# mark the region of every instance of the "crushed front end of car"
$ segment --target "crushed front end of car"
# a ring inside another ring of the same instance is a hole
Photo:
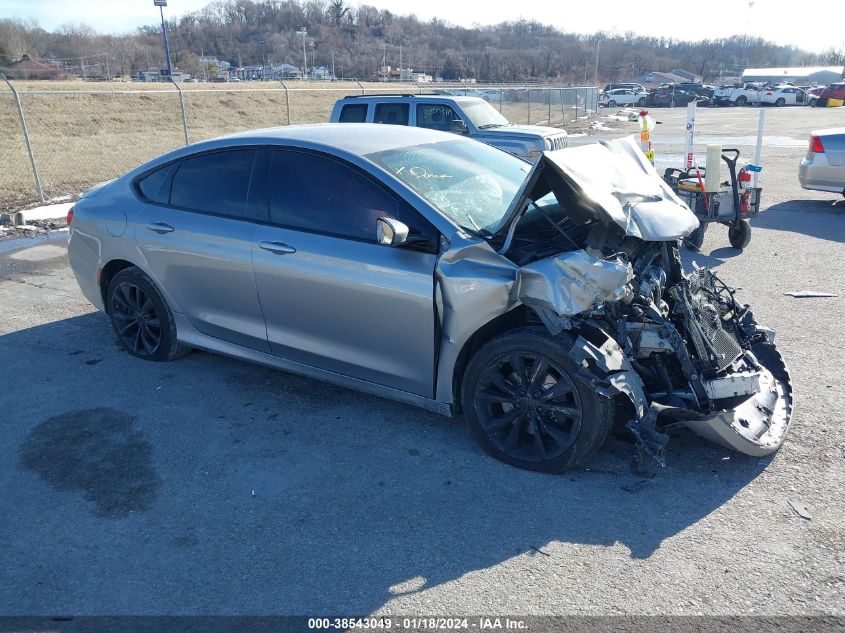
[[[576,377],[617,403],[630,401],[632,412],[627,425],[642,452],[663,463],[668,428],[682,424],[704,438],[749,455],[762,456],[780,448],[793,416],[792,388],[787,367],[774,342],[774,332],[756,323],[750,307],[739,302],[734,291],[710,270],[696,268],[685,273],[679,257],[679,240],[698,227],[695,216],[662,181],[631,139],[545,153],[529,178],[509,222],[489,241],[492,247],[515,267],[508,300],[528,306],[553,336],[567,331],[566,341],[575,341],[568,352],[580,367]]]

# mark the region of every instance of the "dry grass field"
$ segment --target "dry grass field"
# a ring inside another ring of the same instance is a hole
[[[15,82],[25,115],[32,148],[46,197],[76,194],[91,184],[116,176],[153,157],[185,144],[178,91],[170,84],[80,82]],[[287,81],[288,93],[280,82],[258,82],[181,84],[190,143],[243,130],[290,124],[327,122],[334,102],[346,94],[375,93],[416,93],[422,90],[416,85],[345,82],[324,83]],[[0,209],[36,200],[33,179],[12,93],[5,84],[0,83],[0,157]],[[570,106],[561,106],[561,91],[531,90],[530,123],[562,126],[576,119]],[[528,95],[524,89],[507,89],[500,100],[494,94],[489,100],[513,122],[527,123],[529,115]]]

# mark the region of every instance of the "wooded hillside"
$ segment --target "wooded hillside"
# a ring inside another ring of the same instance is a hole
[[[647,70],[661,71],[682,68],[703,75],[707,81],[717,80],[721,72],[730,76],[745,67],[844,63],[845,50],[817,54],[755,38],[736,37],[690,42],[673,37],[643,37],[632,34],[580,34],[564,32],[538,22],[523,20],[476,28],[457,27],[438,19],[425,22],[412,15],[401,16],[366,5],[354,6],[343,0],[227,0],[212,3],[203,9],[167,23],[173,60],[182,70],[196,74],[199,53],[240,65],[283,62],[302,67],[302,40],[295,32],[305,26],[308,66],[335,64],[336,75],[372,79],[385,55],[388,65],[399,66],[401,45],[402,65],[450,80],[471,76],[485,82],[547,80],[570,82],[602,82],[629,78]],[[160,31],[151,6],[152,24],[125,35],[100,35],[84,24],[66,25],[50,33],[33,24],[11,19],[0,20],[0,68],[27,53],[34,59],[62,59],[70,67],[79,67],[81,57],[89,67],[109,59],[111,76],[164,64]]]

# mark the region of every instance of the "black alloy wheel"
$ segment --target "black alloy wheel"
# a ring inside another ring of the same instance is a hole
[[[613,422],[613,401],[600,395],[584,381],[575,377],[581,368],[569,354],[575,340],[565,332],[553,337],[544,327],[530,326],[506,332],[486,343],[471,358],[462,379],[461,400],[463,411],[469,427],[482,447],[497,459],[518,467],[536,471],[556,473],[585,463],[604,441]]]
[[[485,434],[497,449],[508,455],[527,461],[544,461],[558,458],[574,444],[581,427],[583,414],[579,395],[571,379],[554,361],[543,355],[524,351],[513,351],[499,357],[485,367],[476,385],[475,398],[478,421]]]
[[[185,354],[191,350],[178,342],[175,321],[164,297],[150,277],[138,268],[131,266],[120,271],[112,277],[105,294],[105,306],[118,340],[123,348],[131,354],[143,359],[158,361],[169,361]]]
[[[116,331],[123,345],[130,351],[139,356],[146,357],[154,355],[161,345],[161,321],[152,301],[145,291],[137,285],[129,281],[125,281],[116,286],[111,296],[111,302],[110,309],[112,317],[116,324]]]

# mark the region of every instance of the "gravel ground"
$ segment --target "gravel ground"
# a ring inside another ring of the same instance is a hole
[[[85,614],[638,614],[845,615],[845,432],[842,425],[845,270],[845,202],[835,196],[801,191],[796,180],[809,129],[833,125],[843,111],[774,109],[767,110],[763,207],[749,247],[741,254],[728,246],[725,226],[707,232],[702,253],[686,257],[715,267],[753,305],[760,320],[774,328],[794,378],[798,414],[782,451],[766,459],[743,457],[682,432],[670,442],[667,468],[648,480],[630,473],[631,444],[612,438],[587,470],[552,477],[516,470],[483,455],[460,423],[402,405],[198,351],[171,364],[145,363],[119,351],[107,321],[84,301],[67,266],[62,235],[0,256],[0,365],[3,369],[0,447],[0,614],[64,613]],[[756,109],[707,109],[698,114],[700,137],[754,137]],[[657,111],[657,161],[682,153],[684,112]],[[836,299],[794,299],[782,293],[806,289],[834,292]],[[605,138],[635,131],[635,124],[610,123]],[[813,519],[800,518],[788,502],[803,502]]]

